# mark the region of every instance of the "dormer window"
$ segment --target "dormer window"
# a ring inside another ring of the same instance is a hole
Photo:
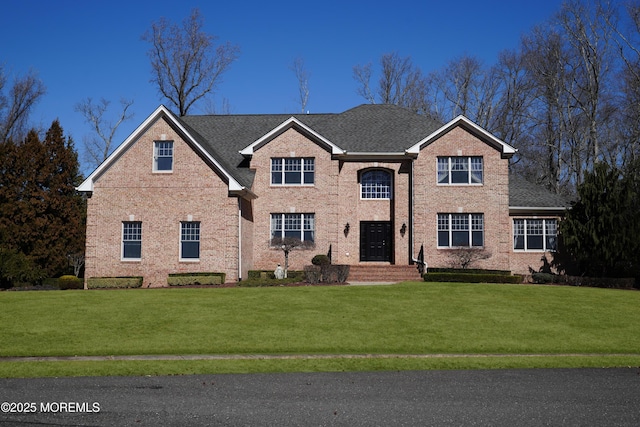
[[[154,146],[154,172],[171,172],[173,169],[173,157],[174,145],[173,141],[155,141]]]
[[[468,157],[437,157],[437,184],[464,185],[483,184],[483,158],[478,156],[472,156]]]

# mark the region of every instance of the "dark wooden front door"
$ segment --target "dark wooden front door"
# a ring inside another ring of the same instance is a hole
[[[390,262],[392,250],[392,230],[390,221],[362,221],[360,224],[360,261],[383,261]]]

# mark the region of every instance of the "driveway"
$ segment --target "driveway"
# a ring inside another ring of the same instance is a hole
[[[445,425],[468,426],[575,426],[640,426],[640,370],[636,368],[621,369],[559,369],[321,373],[168,376],[160,377],[95,377],[28,379],[0,379],[0,426],[208,426],[441,426]]]

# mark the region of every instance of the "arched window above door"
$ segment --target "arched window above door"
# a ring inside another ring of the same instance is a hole
[[[389,171],[378,169],[371,169],[363,172],[361,176],[361,199],[392,199],[392,177]]]

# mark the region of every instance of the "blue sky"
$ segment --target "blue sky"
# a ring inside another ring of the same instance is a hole
[[[352,76],[353,65],[378,62],[382,54],[396,51],[402,56],[409,56],[424,73],[442,68],[447,62],[463,54],[476,55],[488,64],[494,63],[500,50],[517,48],[521,35],[550,18],[560,7],[562,0],[516,0],[402,1],[386,2],[331,0],[319,2],[291,1],[157,1],[29,0],[4,0],[0,17],[0,61],[10,75],[36,70],[48,92],[32,112],[31,123],[46,129],[57,117],[68,136],[72,136],[81,153],[83,137],[91,132],[79,113],[74,112],[74,105],[87,97],[110,99],[114,115],[121,97],[133,99],[134,118],[121,126],[116,138],[119,144],[162,102],[155,86],[149,82],[151,76],[146,44],[140,37],[160,16],[179,23],[197,6],[203,15],[207,32],[238,45],[241,50],[239,58],[226,73],[213,98],[214,105],[221,111],[222,100],[227,99],[232,114],[291,113],[298,111],[297,82],[289,67],[296,56],[303,58],[309,77],[310,97],[307,107],[313,113],[341,112],[364,102],[356,93],[357,85]],[[190,114],[206,113],[204,109],[191,109]]]

